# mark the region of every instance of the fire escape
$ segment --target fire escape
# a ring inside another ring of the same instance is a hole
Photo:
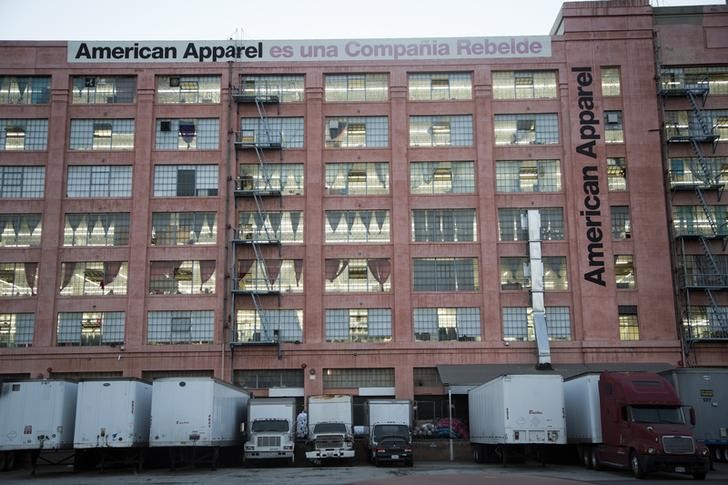
[[[703,111],[709,92],[709,83],[707,79],[692,81],[683,77],[676,78],[674,74],[668,79],[662,79],[660,94],[664,102],[669,98],[687,99],[690,108],[685,119],[665,123],[665,136],[668,146],[678,144],[688,144],[694,156],[684,161],[686,165],[677,170],[670,170],[670,185],[673,193],[680,191],[694,191],[705,220],[693,215],[685,228],[675,229],[678,263],[678,284],[683,322],[692,322],[684,326],[683,337],[689,345],[699,340],[720,340],[728,338],[728,315],[719,307],[716,297],[716,293],[728,290],[728,275],[724,266],[714,253],[714,244],[718,243],[724,253],[728,242],[728,229],[725,222],[717,220],[716,215],[705,196],[712,193],[716,201],[720,201],[725,184],[720,180],[720,168],[704,155],[704,149],[710,148],[714,153],[719,136],[709,117]],[[693,325],[701,316],[701,312],[696,309],[700,306],[706,306],[707,325],[702,329]],[[704,293],[704,299],[696,298],[698,293]]]
[[[272,248],[278,248],[278,260],[280,256],[280,238],[269,221],[270,214],[267,209],[273,201],[281,202],[280,184],[271,177],[271,171],[267,165],[266,156],[280,152],[283,148],[281,132],[273,128],[266,112],[266,106],[278,106],[280,102],[278,91],[259,81],[244,80],[241,88],[232,93],[237,106],[254,106],[257,113],[257,125],[253,128],[241,129],[235,141],[236,154],[252,153],[255,164],[246,164],[247,172],[240,171],[235,184],[234,195],[236,209],[239,201],[245,207],[244,212],[253,215],[243,222],[238,217],[238,227],[233,231],[232,250],[234,256],[232,274],[232,306],[235,317],[235,338],[230,346],[255,345],[277,345],[280,356],[279,332],[268,321],[266,309],[280,306],[280,291],[271,280],[266,256],[271,260]],[[236,303],[238,297],[249,298],[256,315],[252,332],[241,332],[241,322],[237,322]]]

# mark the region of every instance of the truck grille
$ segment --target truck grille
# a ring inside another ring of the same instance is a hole
[[[694,453],[694,442],[691,436],[663,436],[662,441],[663,447],[666,454],[690,454]]]
[[[316,449],[339,448],[343,448],[343,437],[340,435],[324,435],[320,436],[317,436],[315,445]]]
[[[259,436],[257,439],[257,446],[262,447],[280,447],[280,436]]]

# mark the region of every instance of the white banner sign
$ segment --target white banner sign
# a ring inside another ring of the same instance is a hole
[[[68,63],[90,63],[205,62],[217,62],[238,61],[246,62],[305,61],[375,61],[398,60],[450,60],[455,59],[476,60],[494,58],[551,57],[551,41],[549,36],[519,36],[513,37],[473,38],[371,39],[349,40],[279,40],[245,41],[108,41],[98,42],[68,41]]]

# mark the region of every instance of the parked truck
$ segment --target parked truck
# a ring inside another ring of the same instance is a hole
[[[310,396],[308,402],[308,440],[306,444],[306,458],[316,464],[320,464],[325,459],[344,459],[353,461],[355,455],[353,439],[352,421],[353,411],[353,402],[351,396],[343,395],[326,395],[322,396]]]
[[[244,461],[264,459],[283,459],[293,463],[294,459],[295,433],[295,410],[296,406],[295,399],[289,398],[261,398],[248,401],[247,428],[247,439],[244,445]]]
[[[174,469],[175,461],[180,454],[185,461],[193,461],[205,452],[209,451],[212,467],[216,469],[220,449],[226,447],[239,447],[242,440],[241,424],[245,420],[249,394],[241,389],[217,379],[206,377],[173,377],[156,379],[153,383],[150,436],[149,441],[150,448],[163,447],[169,450],[170,467]]]
[[[683,404],[692,406],[695,411],[696,421],[693,433],[696,440],[709,448],[712,460],[716,462],[728,462],[728,368],[680,368],[660,373],[671,382],[678,394]]]
[[[687,407],[683,406],[674,389],[667,380],[655,373],[641,372],[605,372],[580,375],[566,381],[564,386],[568,436],[569,443],[576,444],[579,455],[585,466],[597,469],[604,465],[631,470],[636,478],[643,478],[648,472],[665,471],[691,474],[696,479],[704,479],[709,468],[708,449],[695,442],[692,432],[694,413]]]
[[[566,425],[564,415],[564,403],[563,380],[561,376],[556,374],[530,374],[528,375],[506,375],[496,378],[469,391],[469,413],[470,439],[474,461],[479,463],[497,461],[507,464],[509,455],[522,455],[533,450],[543,460],[545,456],[545,447],[566,443]]]
[[[372,399],[365,402],[365,415],[368,432],[367,448],[370,460],[377,466],[382,462],[400,462],[408,466],[413,466],[413,448],[411,428],[412,424],[412,405],[410,400],[380,399]]]
[[[71,381],[55,379],[57,380],[22,380],[2,383],[0,390],[0,451],[3,469],[11,469],[17,460],[22,458],[24,454],[29,453],[34,474],[39,454],[46,451],[72,450],[74,439],[74,427],[77,393],[77,384]],[[73,458],[72,453],[62,456],[58,464],[63,463]]]

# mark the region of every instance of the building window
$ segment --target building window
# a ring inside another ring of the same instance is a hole
[[[409,123],[409,146],[414,147],[462,146],[473,146],[473,135],[472,116],[468,115],[457,116],[453,115],[451,116],[410,116]]]
[[[202,310],[200,311],[149,311],[147,317],[147,343],[152,344],[205,344],[213,342],[214,334],[214,310]]]
[[[134,139],[135,119],[71,119],[69,149],[81,151],[98,150],[134,150]]]
[[[73,84],[71,102],[73,104],[105,104],[134,103],[136,95],[136,77],[132,76],[110,76],[106,77],[92,76],[75,76],[71,79]]]
[[[237,342],[268,342],[277,340],[283,342],[299,343],[303,341],[303,311],[299,309],[264,309],[259,312],[252,309],[237,310],[236,323],[236,330]]]
[[[29,262],[21,263],[12,262],[10,263],[0,263],[0,296],[4,297],[23,296],[28,296],[35,295],[37,291],[38,262]]]
[[[524,208],[498,208],[498,217],[499,241],[528,241],[528,230],[526,218],[528,209]],[[541,226],[540,235],[542,241],[564,240],[564,225],[563,208],[543,208],[539,209],[541,220]]]
[[[446,307],[442,308],[413,308],[414,333],[416,341],[481,341],[481,331],[480,308],[454,307]]]
[[[670,67],[661,69],[661,81],[662,89],[670,90],[681,89],[702,88],[707,86],[711,95],[728,95],[728,66],[699,66],[695,67]]]
[[[353,210],[347,211],[338,210],[334,211],[325,211],[325,243],[359,243],[366,242],[381,243],[390,241],[390,219],[388,210]]]
[[[629,210],[629,206],[611,206],[611,215],[612,237],[613,240],[623,240],[631,238],[631,228]]]
[[[686,287],[691,287],[706,288],[719,286],[723,286],[723,280],[728,273],[728,255],[719,254],[715,254],[710,258],[705,255],[684,255],[680,261],[679,270],[680,285]]]
[[[65,218],[63,246],[125,246],[129,244],[130,213],[66,213]]]
[[[531,287],[531,280],[530,261],[528,257],[500,257],[500,263],[501,285],[501,290],[519,290]],[[558,256],[542,257],[544,269],[544,289],[547,291],[568,291],[568,274],[566,261],[566,257]]]
[[[33,313],[0,313],[0,348],[15,347],[28,347],[32,346],[33,336],[34,332],[35,316]]]
[[[391,265],[389,259],[340,259],[334,258],[325,260],[325,291],[330,293],[385,292],[391,292]]]
[[[560,160],[516,160],[514,161],[496,161],[496,192],[561,192]]]
[[[92,262],[62,262],[59,286],[59,294],[63,296],[89,296],[112,295],[127,295],[128,262],[121,262],[96,261]]]
[[[304,117],[267,117],[263,119],[259,117],[254,118],[242,118],[240,126],[240,141],[264,146],[269,145],[279,145],[284,148],[304,148]]]
[[[68,169],[67,198],[126,198],[131,197],[132,179],[132,166],[117,166],[101,165],[79,166],[70,165]]]
[[[271,211],[259,212],[241,212],[239,216],[239,226],[237,237],[242,240],[251,241],[279,241],[283,243],[303,243],[303,222],[304,220],[302,211]]]
[[[280,103],[292,103],[304,101],[304,76],[299,75],[283,76],[270,76],[266,75],[252,76],[245,75],[241,77],[241,91],[244,96],[248,96],[262,98],[268,98],[275,97]]]
[[[233,280],[233,285],[237,290],[251,292],[272,292],[303,293],[303,259],[279,259],[267,258],[263,260],[242,259],[237,261],[237,278]]]
[[[475,193],[475,177],[474,162],[470,161],[454,162],[410,162],[410,192],[415,195],[431,195],[453,193]]]
[[[266,161],[264,164],[241,164],[239,168],[240,174],[238,181],[238,189],[246,191],[280,191],[283,196],[304,194],[304,164],[292,163],[281,164],[275,163],[270,163]]]
[[[408,76],[408,89],[410,101],[436,101],[459,100],[468,100],[472,99],[472,75],[468,72],[443,72],[441,73],[410,73]]]
[[[391,340],[392,332],[391,309],[385,308],[354,308],[350,309],[327,309],[325,315],[325,337],[327,342],[385,342]]]
[[[335,74],[325,75],[324,84],[326,102],[379,102],[387,101],[388,97],[388,74],[384,73],[371,73],[367,74]]]
[[[48,119],[0,119],[0,151],[45,151],[47,148],[48,132]]]
[[[622,123],[622,111],[604,111],[605,131],[605,143],[624,143],[624,133]]]
[[[359,196],[374,195],[389,195],[389,164],[385,162],[363,162],[361,163],[326,163],[325,174],[327,195]]]
[[[431,292],[454,292],[475,291],[479,290],[478,258],[413,258],[413,271],[414,291]]]
[[[216,212],[153,212],[152,217],[152,229],[151,244],[161,246],[190,245],[216,245],[217,235]]]
[[[219,146],[219,120],[216,118],[207,118],[203,119],[158,119],[156,122],[156,139],[155,150],[217,150]]]
[[[49,100],[51,78],[46,76],[22,76],[6,75],[0,77],[0,104],[48,104]]]
[[[475,209],[413,209],[412,214],[412,242],[473,242],[477,240],[477,221]]]
[[[492,76],[493,80],[493,99],[498,100],[534,99],[545,98],[556,98],[556,72],[552,71],[507,71],[505,72],[493,72]]]
[[[233,370],[233,384],[241,388],[254,389],[277,388],[281,387],[290,388],[304,388],[304,369],[298,369],[266,369],[244,370]]]
[[[156,80],[157,102],[160,104],[215,104],[220,103],[221,85],[221,76],[158,76]]]
[[[728,319],[728,307],[724,306],[709,307],[692,305],[687,308],[682,321],[684,333],[688,339],[725,339],[728,335],[724,322]]]
[[[154,165],[154,197],[209,197],[218,195],[218,165]]]
[[[638,321],[637,306],[627,305],[620,305],[618,308],[619,330],[620,340],[630,341],[631,340],[640,340],[640,335]]]
[[[621,96],[620,71],[619,67],[601,67],[601,80],[602,96],[606,97]]]
[[[68,345],[75,346],[94,346],[123,344],[125,336],[125,312],[59,312],[57,326],[57,345],[62,346]]]
[[[711,237],[728,235],[728,206],[673,206],[673,227],[676,235],[681,236],[702,236]]]
[[[494,124],[496,145],[517,144],[559,144],[559,122],[557,114],[496,114]]]
[[[728,184],[728,157],[702,157],[702,159],[691,157],[683,158],[671,158],[669,174],[672,189],[685,186],[691,189],[696,185],[711,185],[715,180],[720,184]]]
[[[215,288],[216,260],[203,260],[201,261],[150,261],[149,295],[186,295],[215,294]]]
[[[327,368],[323,370],[323,386],[324,390],[328,389],[345,388],[374,387],[395,387],[395,375],[394,368]]]
[[[614,259],[616,286],[619,289],[635,289],[635,276],[633,259],[633,255],[615,255]]]
[[[609,191],[627,191],[627,172],[626,163],[624,158],[607,158],[607,165],[608,183]]]
[[[437,387],[443,385],[436,367],[415,367],[413,370],[413,380],[415,387]]]
[[[6,199],[13,198],[42,198],[44,195],[45,171],[45,167],[23,166],[0,166],[0,198]]]
[[[530,307],[503,307],[503,339],[507,341],[535,341],[535,336],[533,313],[533,309]],[[571,340],[571,325],[570,320],[569,307],[545,307],[545,316],[549,340],[561,340],[566,341]]]
[[[388,147],[388,118],[385,116],[372,116],[368,117],[326,117],[325,144],[326,148],[375,148]]]
[[[9,214],[0,214],[0,247],[39,247],[42,231],[41,214],[30,213],[26,214]]]

